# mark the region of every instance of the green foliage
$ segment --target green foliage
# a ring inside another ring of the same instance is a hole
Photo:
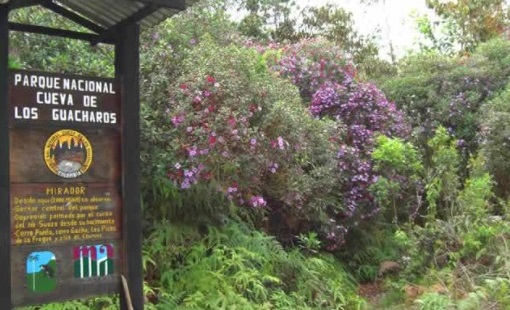
[[[447,296],[435,292],[433,293],[427,293],[422,296],[414,302],[418,305],[418,310],[442,310],[455,309],[455,305],[453,301]]]
[[[114,58],[113,47],[109,45],[100,45],[93,47],[87,42],[76,40],[52,37],[50,41],[47,36],[17,32],[13,32],[10,38],[10,53],[15,60],[16,67],[28,70],[41,70],[64,73],[80,74],[111,77],[114,73]],[[10,20],[16,22],[32,24],[49,27],[78,31],[87,31],[86,29],[52,12],[47,11],[38,7],[32,7],[15,10],[10,15]]]
[[[500,35],[508,24],[508,4],[502,0],[465,0],[453,1],[427,0],[426,4],[442,19],[433,26],[430,21],[421,19],[419,25],[419,29],[424,36],[431,41],[432,47],[444,52],[453,52],[459,50],[463,52],[471,51],[479,44],[487,41]]]
[[[14,57],[10,57],[8,61],[8,67],[11,69],[20,69],[19,61],[18,59]]]
[[[492,188],[492,179],[485,169],[485,162],[482,156],[472,157],[469,163],[469,176],[462,185],[456,172],[458,165],[458,154],[447,133],[443,128],[439,128],[434,138],[429,141],[429,145],[434,152],[432,158],[434,165],[429,172],[427,182],[427,197],[431,206],[446,206],[441,216],[432,217],[430,212],[424,227],[413,225],[405,229],[398,230],[394,235],[393,239],[403,255],[410,258],[402,276],[411,281],[416,281],[420,279],[419,275],[424,272],[421,282],[423,294],[416,299],[415,303],[419,309],[481,309],[490,304],[505,308],[507,304],[505,282],[510,278],[507,270],[510,256],[507,240],[510,226],[498,216],[490,215],[494,211]],[[434,268],[427,269],[428,265]]]
[[[482,219],[487,215],[490,210],[490,201],[493,195],[492,192],[492,187],[493,183],[491,175],[485,171],[483,166],[485,162],[483,158],[479,157],[471,159],[469,168],[471,173],[470,177],[466,181],[463,188],[460,192],[457,198],[457,213],[462,213],[467,216],[470,216],[474,219]]]
[[[487,168],[494,177],[496,184],[496,192],[498,196],[506,198],[510,197],[510,163],[508,159],[510,155],[509,149],[510,141],[510,89],[507,88],[487,104],[486,109],[482,112],[481,137],[483,138],[481,148],[481,152],[487,160]]]
[[[358,64],[363,69],[365,65],[374,64],[378,53],[378,48],[375,42],[375,37],[367,37],[360,34],[355,30],[353,15],[342,8],[333,4],[327,4],[321,7],[309,7],[303,11],[303,24],[300,30],[300,38],[313,38],[322,37],[327,39],[343,49],[350,55],[356,64]]]
[[[391,220],[397,224],[399,217],[407,215],[414,216],[420,207],[420,201],[416,201],[421,194],[421,185],[424,169],[420,156],[417,150],[413,145],[398,138],[391,138],[381,135],[376,138],[376,147],[371,155],[374,162],[374,169],[379,175],[378,179],[375,183],[371,185],[370,190],[374,196],[376,201],[387,213],[390,209],[392,213]]]
[[[296,7],[296,2],[287,0],[236,0],[232,2],[238,3],[236,9],[239,11],[245,10],[247,13],[239,23],[238,28],[241,33],[247,37],[259,40],[276,40],[280,41],[289,40],[295,40],[297,36],[296,23],[296,19],[291,14]]]
[[[322,246],[321,241],[320,241],[316,232],[310,232],[307,234],[301,234],[298,236],[298,240],[299,240],[303,249],[313,253],[316,253]]]
[[[502,90],[509,81],[510,73],[509,67],[510,59],[510,42],[502,39],[496,39],[480,45],[470,57],[450,57],[434,52],[411,55],[402,60],[396,77],[390,78],[381,85],[390,100],[395,101],[398,106],[406,112],[414,128],[415,144],[425,155],[425,163],[429,163],[430,153],[426,143],[434,135],[435,129],[439,126],[443,126],[458,140],[459,146],[463,153],[463,165],[467,164],[467,158],[476,151],[478,144],[478,126],[480,122],[480,112],[488,101]]]
[[[148,281],[157,289],[159,298],[156,304],[161,309],[212,309],[238,308],[247,309],[288,309],[292,308],[307,309],[359,309],[363,302],[354,293],[355,289],[353,281],[337,262],[330,256],[307,257],[295,250],[286,252],[274,238],[250,229],[245,224],[231,223],[222,228],[207,226],[207,234],[201,236],[198,230],[168,223],[164,223],[154,229],[145,247],[146,254],[156,263],[148,265],[148,275],[155,275]]]
[[[436,132],[435,136],[427,143],[432,151],[432,166],[429,170],[427,178],[426,191],[426,199],[429,205],[428,214],[429,218],[433,220],[438,215],[444,218],[447,212],[451,210],[459,189],[460,183],[458,173],[460,159],[456,147],[444,127],[439,127]]]
[[[376,138],[376,149],[371,153],[375,163],[375,169],[379,171],[392,171],[386,175],[394,174],[405,174],[409,173],[415,175],[421,173],[423,170],[423,166],[420,160],[419,154],[412,144],[405,142],[398,138],[390,138],[381,135]]]
[[[341,261],[345,261],[346,265],[359,282],[363,283],[377,280],[379,275],[379,268],[382,261],[399,261],[402,254],[392,237],[392,231],[384,223],[372,222],[364,225],[362,224],[356,227],[352,228],[350,232],[347,236],[347,242],[345,247],[337,254]]]
[[[32,306],[20,308],[17,308],[17,310],[115,310],[119,309],[119,301],[117,297],[99,297],[88,300],[84,300],[70,301],[59,303],[52,303],[40,306]]]

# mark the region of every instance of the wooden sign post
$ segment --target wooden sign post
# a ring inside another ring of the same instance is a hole
[[[8,43],[9,39],[8,22],[8,16],[9,10],[6,4],[0,4],[0,266],[7,266],[0,275],[0,305],[12,305],[11,300],[10,249],[10,200],[9,157],[9,124],[8,101]]]
[[[17,306],[117,292],[125,261],[123,245],[123,216],[122,157],[122,118],[120,89],[114,79],[109,79],[12,70],[9,73],[9,130],[10,168],[11,279],[12,305]],[[140,218],[124,231],[140,229]]]
[[[122,288],[121,275],[127,279],[130,298],[135,310],[143,309],[143,288],[140,180],[139,59],[140,24],[153,25],[185,8],[185,0],[115,0],[105,10],[118,10],[116,17],[127,14],[116,20],[105,19],[106,12],[96,12],[100,6],[96,1],[67,0],[58,2],[37,0],[0,0],[0,264],[3,270],[0,274],[0,303],[1,309],[117,293],[126,294]],[[8,69],[8,52],[9,30],[37,33],[89,41],[93,44],[102,43],[115,44],[115,78],[104,78]],[[84,33],[8,22],[9,11],[31,5],[41,5],[98,34]],[[121,298],[121,309],[128,310],[127,298]]]

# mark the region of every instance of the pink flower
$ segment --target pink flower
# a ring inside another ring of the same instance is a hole
[[[184,116],[180,115],[176,115],[178,116],[173,116],[171,120],[174,126],[176,126],[176,127],[181,124],[184,120]]]
[[[190,157],[195,157],[197,154],[197,148],[196,146],[192,146],[194,147],[190,147],[188,150],[188,153]]]
[[[215,83],[215,81],[216,81],[214,77],[210,76],[207,76],[206,78],[207,82],[211,83]]]
[[[267,203],[262,196],[252,196],[250,199],[250,205],[255,208],[261,208],[266,206],[267,204]]]
[[[233,127],[234,126],[236,125],[236,121],[234,117],[231,116],[228,120],[228,124]]]
[[[278,142],[278,146],[282,151],[284,148],[284,139],[280,136],[277,138]]]

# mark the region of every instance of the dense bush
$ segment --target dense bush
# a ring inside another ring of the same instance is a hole
[[[486,158],[489,171],[493,175],[496,182],[496,193],[501,197],[510,198],[510,147],[510,89],[506,88],[503,92],[488,103],[485,108],[482,114],[481,130],[480,134],[481,140],[481,152]]]
[[[418,150],[410,143],[397,138],[391,138],[381,135],[376,138],[376,146],[371,156],[374,163],[374,171],[376,174],[377,180],[370,186],[370,190],[376,201],[386,214],[392,215],[385,218],[392,219],[395,224],[401,221],[404,222],[412,220],[418,216],[423,203],[421,199],[423,195],[424,185],[424,168]]]
[[[419,142],[419,147],[426,150],[426,141],[433,136],[435,129],[439,126],[444,126],[458,141],[459,146],[472,153],[476,150],[478,143],[477,137],[480,107],[496,94],[503,89],[509,80],[510,74],[509,64],[510,42],[498,39],[480,45],[474,54],[470,56],[452,58],[434,53],[422,53],[410,56],[402,61],[397,77],[391,78],[382,84],[382,88],[391,100],[395,101],[402,110],[409,116],[417,138]]]
[[[325,122],[336,122],[342,129],[341,133],[330,138],[337,146],[336,155],[337,167],[343,180],[337,186],[343,198],[343,209],[332,216],[332,221],[339,223],[339,228],[328,236],[331,242],[330,249],[335,249],[345,243],[344,236],[348,229],[359,220],[367,219],[378,213],[380,206],[374,200],[368,188],[376,181],[371,154],[373,150],[375,137],[378,133],[390,136],[404,137],[408,134],[409,129],[403,116],[393,103],[388,101],[385,96],[375,85],[360,82],[356,77],[355,66],[345,57],[339,48],[324,40],[306,40],[296,44],[281,48],[280,58],[271,63],[271,69],[292,82],[299,88],[301,97],[313,117]]]
[[[179,77],[168,89],[168,99],[159,111],[151,111],[153,120],[159,126],[150,128],[153,148],[149,155],[161,154],[156,163],[166,170],[159,170],[159,178],[163,173],[187,198],[187,204],[194,205],[184,209],[193,218],[196,212],[203,214],[221,213],[221,205],[226,206],[230,203],[260,212],[266,209],[284,219],[278,224],[271,215],[266,229],[291,238],[319,223],[317,230],[325,235],[337,226],[331,223],[329,214],[337,214],[343,205],[337,190],[341,175],[336,168],[334,144],[328,139],[332,136],[340,136],[342,128],[333,122],[321,121],[311,118],[302,103],[296,88],[267,69],[266,60],[253,49],[233,45],[219,46],[213,40],[205,38],[189,51],[189,56],[183,59]],[[208,195],[213,191],[223,194],[226,199],[214,206],[214,211],[198,208],[196,190],[205,186],[209,188]]]

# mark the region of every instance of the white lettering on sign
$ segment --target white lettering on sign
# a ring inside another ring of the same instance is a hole
[[[74,104],[73,96],[69,94],[59,93],[41,92],[37,92],[36,95],[37,100],[37,104],[58,105],[62,105],[73,106]]]
[[[83,105],[86,107],[92,107],[97,108],[97,97],[95,96],[84,96],[83,101]]]
[[[95,81],[89,81],[81,79],[64,79],[63,84],[63,89],[66,90],[86,92],[102,93],[107,94],[115,94],[115,91],[113,89],[113,83],[109,82]]]
[[[37,120],[42,121],[105,124],[115,125],[119,123],[118,107],[113,97],[104,95],[115,95],[113,79],[98,79],[94,78],[61,76],[47,76],[32,72],[14,72],[11,77],[13,85],[20,95],[16,97],[11,111],[15,120]],[[25,92],[21,90],[27,88]]]
[[[37,108],[23,107],[15,107],[14,110],[14,115],[15,119],[38,119],[38,110]]]
[[[117,124],[117,117],[116,113],[104,112],[98,111],[76,110],[52,109],[52,120],[55,121],[81,122],[88,123],[113,124]]]
[[[62,90],[86,92],[92,93],[115,94],[113,83],[104,81],[88,80],[81,78],[65,78],[50,76],[42,76],[26,73],[16,73],[14,76],[14,86],[19,86],[33,88],[38,88],[44,90]]]
[[[14,85],[17,86],[46,89],[50,89],[61,90],[61,77],[51,77],[45,76],[29,75],[20,73],[16,73],[14,77]]]

